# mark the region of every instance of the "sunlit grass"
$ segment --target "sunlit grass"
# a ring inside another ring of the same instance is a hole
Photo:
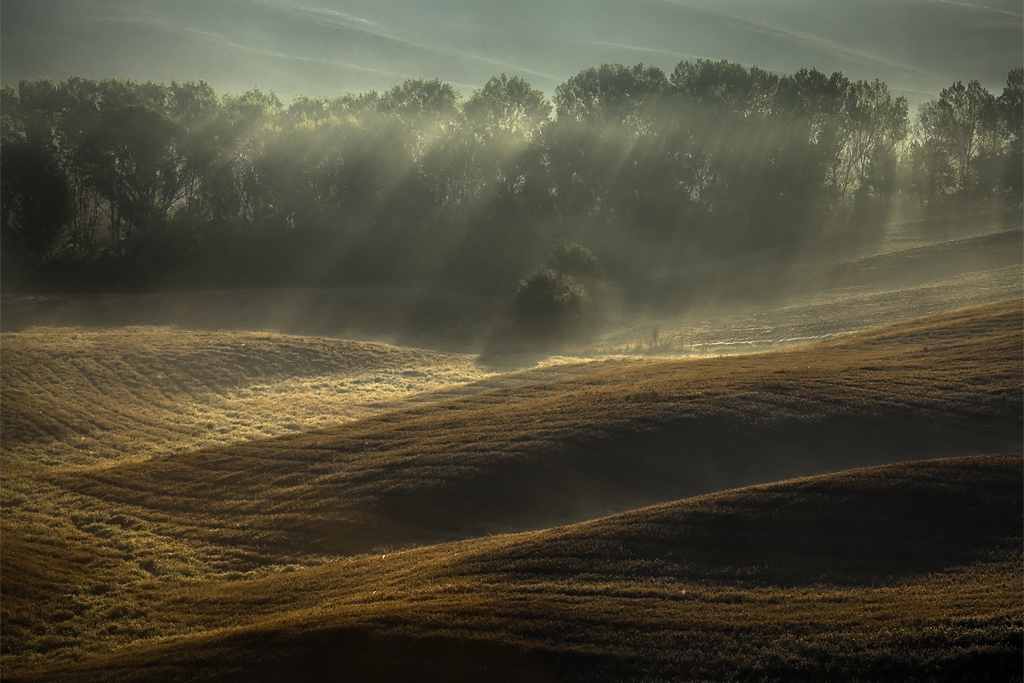
[[[310,638],[335,643],[316,657],[342,652],[355,672],[371,666],[368,652],[402,650],[440,659],[467,647],[482,664],[526,652],[523,671],[569,671],[574,663],[623,676],[721,678],[737,668],[763,673],[812,670],[828,657],[867,678],[886,678],[903,660],[947,668],[963,652],[993,658],[1020,650],[1019,458],[981,459],[927,467],[882,470],[728,493],[550,531],[443,542],[579,520],[644,504],[802,474],[915,458],[1020,450],[1023,305],[1016,300],[836,338],[793,350],[726,358],[664,359],[555,357],[525,372],[493,376],[470,357],[326,339],[250,333],[197,333],[165,328],[102,330],[37,329],[3,336],[2,570],[3,678],[39,670],[42,680],[138,679],[140,662],[155,661],[160,679],[192,675],[164,664],[192,652],[248,673],[294,661]],[[83,659],[81,669],[53,670]]]
[[[69,328],[36,328],[0,337],[3,350],[2,375],[5,408],[3,414],[5,455],[15,460],[50,466],[81,465],[138,459],[164,453],[307,430],[367,416],[408,395],[480,379],[490,374],[476,365],[474,357],[323,338],[237,332],[193,332],[173,328],[139,327],[92,331]]]
[[[48,571],[58,568],[60,579],[22,602],[10,578],[27,574],[9,566],[5,590],[5,653],[39,659],[78,649],[81,634],[100,636],[114,645],[153,634],[152,626],[139,627],[123,614],[143,583],[232,576],[253,566],[239,551],[190,539],[171,539],[158,527],[139,525],[132,510],[54,487],[38,478],[38,470],[139,460],[165,453],[262,438],[351,421],[385,410],[395,401],[426,391],[461,384],[488,376],[470,356],[321,338],[238,332],[194,332],[174,328],[136,327],[94,331],[66,328],[37,328],[2,335],[3,436],[2,485],[4,557],[36,557]],[[77,549],[85,564],[66,561]],[[54,622],[40,631],[40,617]],[[107,623],[106,613],[119,614]]]
[[[950,681],[963,666],[990,673],[1019,658],[1020,596],[1024,590],[1019,549],[1021,458],[1009,456],[895,466],[748,489],[670,504],[571,527],[336,560],[318,567],[257,577],[237,575],[206,582],[166,584],[147,582],[134,591],[132,609],[161,634],[117,655],[56,674],[71,681],[113,675],[136,681],[155,674],[173,681],[190,674],[177,669],[184,656],[222,673],[295,668],[317,678],[318,666],[343,666],[374,681],[406,657],[451,667],[482,647],[492,666],[519,661],[514,653],[526,651],[533,673],[564,677],[573,671],[631,679],[657,675],[721,678],[731,671],[748,670],[755,679],[832,669],[845,677],[898,680],[922,667],[945,667]],[[877,506],[912,505],[909,516],[880,515]],[[412,635],[433,645],[418,655],[402,646]],[[836,542],[835,529],[860,529],[847,546]],[[371,646],[353,653],[346,644],[354,635]],[[432,675],[421,669],[427,680],[451,680],[443,667]],[[850,562],[863,564],[868,573],[840,569]],[[956,520],[960,530],[934,523]]]

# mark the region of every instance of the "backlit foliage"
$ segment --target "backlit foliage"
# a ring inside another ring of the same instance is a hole
[[[441,281],[466,290],[512,293],[518,280],[557,238],[584,242],[620,275],[645,273],[654,255],[662,266],[863,230],[897,212],[907,216],[953,207],[957,212],[1020,207],[1020,69],[1011,72],[1003,94],[992,95],[976,82],[953,84],[920,110],[916,135],[905,97],[894,97],[883,82],[855,81],[806,69],[784,76],[730,62],[681,62],[669,76],[656,67],[609,65],[584,70],[555,89],[554,105],[520,76],[496,75],[466,101],[452,85],[435,80],[408,80],[388,90],[329,98],[297,97],[289,106],[260,89],[220,97],[206,82],[138,83],[112,79],[27,80],[3,89],[0,235],[8,279],[27,272],[66,286],[130,284],[152,286],[179,279],[233,284],[418,283]]]

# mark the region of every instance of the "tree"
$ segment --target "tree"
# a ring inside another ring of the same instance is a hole
[[[598,260],[590,250],[580,244],[559,240],[555,244],[547,260],[546,267],[552,270],[585,282],[594,282],[601,276],[601,269]]]
[[[181,199],[184,184],[175,147],[182,130],[161,113],[136,104],[123,105],[119,103],[100,113],[96,127],[83,143],[82,153],[94,184],[109,203],[112,249],[117,254],[123,247],[123,242],[133,229],[148,238],[147,231],[160,230],[172,206]]]
[[[214,235],[239,215],[239,205],[235,174],[240,132],[231,122],[229,113],[213,88],[205,81],[180,83],[172,82],[170,86],[171,99],[166,111],[167,118],[179,129],[174,148],[178,166],[177,173],[181,183],[180,200],[175,208],[175,219],[181,226],[179,234],[190,231],[199,248],[208,249],[217,241]],[[235,110],[236,122],[245,119]]]
[[[590,250],[581,245],[560,240],[556,242],[545,265],[536,268],[520,281],[513,307],[516,324],[521,331],[537,341],[557,342],[567,338],[581,338],[596,328],[600,305],[597,288],[600,275],[600,265]]]
[[[543,124],[549,121],[552,106],[540,91],[535,89],[525,80],[515,74],[510,78],[503,73],[499,76],[494,76],[466,102],[464,109],[467,117],[477,128],[493,136],[501,132],[508,132],[530,139],[536,135]]]
[[[552,106],[540,91],[535,89],[522,77],[502,75],[492,78],[467,101],[464,108],[470,129],[464,139],[466,145],[463,149],[466,170],[479,181],[475,189],[478,199],[485,204],[480,207],[494,218],[523,210],[537,210],[543,202],[546,171],[543,167],[544,144],[542,138],[542,128],[549,123]]]
[[[115,79],[35,80],[2,89],[2,236],[6,253],[32,260],[99,255],[110,233],[106,262],[157,272],[199,262],[208,274],[232,271],[254,284],[300,278],[309,283],[321,273],[354,281],[439,278],[454,286],[509,291],[543,245],[565,235],[601,247],[611,272],[676,266],[679,260],[769,247],[884,217],[901,168],[927,206],[957,195],[981,206],[1021,207],[1022,69],[1013,70],[997,99],[976,83],[954,84],[921,110],[918,123],[923,135],[907,145],[907,100],[890,94],[885,84],[803,69],[787,77],[720,60],[678,63],[670,78],[656,66],[610,64],[582,71],[557,87],[552,104],[523,78],[504,74],[491,78],[465,102],[452,84],[411,78],[387,90],[329,98],[295,97],[287,111],[276,95],[257,89],[221,98],[206,82],[139,83]],[[582,286],[591,311],[597,294],[593,255],[577,245],[558,244],[545,267],[557,275],[546,291],[563,304]]]
[[[520,283],[514,301],[515,319],[521,330],[535,337],[556,341],[577,330],[583,321],[588,300],[587,290],[569,276],[545,267],[539,267],[527,275]]]
[[[1024,136],[1024,68],[1016,67],[1009,72],[1004,89],[997,102],[998,112],[1003,133],[1008,143],[1019,147]]]
[[[57,241],[53,242],[49,251],[52,257],[64,251],[80,255],[91,247],[100,211],[100,198],[89,181],[78,159],[82,136],[91,128],[94,95],[85,84],[85,79],[73,78],[59,84],[46,79],[20,81],[17,90],[5,86],[2,108],[3,118],[3,144],[13,155],[23,157],[15,166],[25,161],[25,152],[37,158],[43,166],[35,165],[35,172],[26,168],[25,172],[31,175],[45,170],[44,176],[61,175],[68,206],[69,214]],[[18,179],[6,177],[8,190],[13,192],[13,185],[19,183]],[[11,167],[12,157],[7,165],[11,174],[15,172]]]
[[[925,143],[947,154],[953,173],[952,192],[965,196],[977,187],[977,177],[974,161],[986,144],[986,133],[994,129],[995,117],[995,99],[977,80],[971,80],[966,87],[958,81],[941,91],[938,101],[922,107],[919,119]]]
[[[287,116],[291,126],[310,126],[316,129],[327,123],[334,117],[331,100],[325,97],[311,98],[304,96],[296,96],[287,110]]]
[[[778,77],[755,66],[748,70],[741,65],[723,60],[717,62],[700,58],[696,63],[683,60],[677,65],[671,77],[671,85],[674,92],[686,100],[703,106],[720,113],[731,113],[743,116],[767,113],[771,110],[775,92],[779,83]]]
[[[41,264],[53,251],[55,242],[71,217],[70,193],[65,178],[46,147],[27,140],[5,140],[0,149],[0,237],[4,251],[32,265]]]
[[[997,108],[1004,149],[1002,149],[1003,162],[1002,192],[1007,204],[1006,208],[1019,211],[1024,204],[1024,150],[1021,145],[1024,140],[1024,68],[1018,67],[1009,72],[1006,85],[997,102]]]
[[[663,71],[656,67],[646,67],[641,63],[632,67],[616,64],[604,64],[599,68],[590,68],[574,76],[556,88],[554,99],[559,121],[571,120],[580,123],[629,123],[633,128],[642,129],[645,111],[661,102],[662,97],[668,88],[668,81]]]
[[[882,202],[887,201],[894,185],[895,162],[899,147],[909,134],[908,104],[905,97],[892,98],[885,84],[876,79],[873,83],[861,80],[851,83],[848,87],[843,108],[844,119],[843,144],[837,171],[833,179],[839,196],[844,201],[856,196],[863,198],[871,196]]]
[[[462,95],[449,84],[439,80],[407,79],[403,83],[393,87],[381,97],[378,106],[379,111],[398,117],[427,137],[438,128],[445,130],[451,130],[462,122]]]
[[[256,87],[240,95],[225,95],[222,104],[232,125],[240,130],[251,131],[256,130],[273,123],[274,119],[281,115],[284,109],[283,104],[274,92],[264,93],[260,88]]]

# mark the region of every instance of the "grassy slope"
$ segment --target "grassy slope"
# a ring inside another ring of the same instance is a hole
[[[232,623],[194,609],[201,595],[238,581],[252,601],[227,606],[225,614],[280,615],[281,605],[254,587],[254,578],[326,561],[312,556],[436,541],[498,530],[530,528],[705,491],[858,465],[914,458],[1021,449],[1021,302],[1012,301],[884,328],[789,352],[704,361],[617,361],[571,369],[569,379],[535,382],[545,371],[491,380],[467,391],[484,393],[421,406],[321,432],[102,468],[40,470],[33,468],[12,497],[10,422],[5,421],[2,580],[4,674],[127,646],[141,639],[188,634]],[[1007,572],[997,568],[963,580],[995,599],[1006,593]],[[4,368],[46,373],[54,355],[14,364],[5,337]],[[351,635],[352,653],[388,645],[359,626]],[[4,420],[34,421],[32,412],[12,413],[5,377]],[[138,400],[110,425],[131,432]],[[90,396],[119,391],[116,371]],[[524,619],[546,598],[526,591]],[[37,442],[30,438],[15,444],[14,453],[24,457]],[[202,377],[211,373],[195,361],[179,365]],[[371,560],[362,557],[340,566],[361,567]],[[400,588],[405,579],[398,573],[388,585]],[[65,434],[53,442],[69,448]]]
[[[212,629],[186,638],[151,643],[39,675],[64,680],[336,680],[338,676],[374,680],[566,680],[679,678],[745,680],[1020,680],[1022,609],[1021,539],[1022,461],[1019,456],[990,456],[893,465],[736,490],[648,508],[569,527],[356,558],[245,583],[206,583],[154,595],[150,608],[165,616]]]
[[[7,460],[54,466],[101,464],[210,445],[271,436],[371,415],[379,404],[415,392],[485,376],[469,356],[334,339],[247,332],[202,332],[163,327],[131,327],[107,330],[84,330],[69,328],[36,328],[0,336],[3,352],[0,374],[4,396],[0,421]]]
[[[651,329],[656,325],[660,330],[659,343],[669,351],[688,350],[706,353],[769,350],[796,340],[810,341],[828,336],[1015,297],[1023,290],[1024,233],[1019,229],[1003,230],[1001,225],[972,225],[980,234],[956,237],[969,228],[917,223],[893,227],[882,242],[865,245],[863,254],[854,247],[849,252],[831,253],[829,243],[803,254],[774,250],[724,262],[690,266],[675,273],[667,272],[651,297],[622,312],[622,329],[611,330],[599,340],[603,348],[649,348]],[[651,310],[651,300],[662,302],[659,310]]]
[[[294,562],[308,554],[346,554],[568,522],[660,501],[753,483],[913,458],[1019,450],[1021,434],[1021,303],[1012,301],[892,326],[786,352],[702,361],[607,362],[583,377],[490,392],[386,414],[324,431],[164,457],[112,467],[52,473],[49,480],[64,489],[125,506],[122,512],[171,536],[245,548],[264,562]]]

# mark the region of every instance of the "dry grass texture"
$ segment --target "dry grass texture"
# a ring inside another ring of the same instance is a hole
[[[124,651],[49,670],[39,676],[67,680],[336,680],[338,675],[367,680],[564,680],[680,678],[702,680],[902,680],[930,672],[923,680],[1011,680],[1019,672],[1022,580],[1020,559],[1021,457],[1000,456],[897,465],[738,490],[645,509],[571,527],[352,558],[294,572],[235,582],[198,582],[151,589],[133,608],[163,634],[183,634],[176,638],[152,638]]]
[[[380,411],[380,404],[417,392],[481,378],[486,375],[470,356],[324,338],[238,332],[193,332],[173,328],[141,327],[96,331],[61,328],[37,328],[1,335],[4,451],[23,461],[54,466],[97,464],[187,450],[206,445],[261,438],[343,422]]]
[[[1015,302],[854,335],[794,351],[702,361],[610,361],[592,364],[587,375],[431,403],[316,432],[175,455],[107,468],[52,473],[47,479],[64,489],[123,506],[118,512],[160,526],[165,534],[249,550],[262,563],[306,562],[308,555],[346,554],[568,522],[664,500],[753,483],[898,460],[1020,449],[1021,310]]]
[[[921,671],[958,672],[972,661],[995,673],[1020,651],[1020,458],[1007,456],[899,466],[713,495],[559,529],[400,550],[500,532],[535,529],[737,486],[910,459],[1021,451],[1022,302],[1015,300],[889,326],[789,351],[705,360],[609,360],[555,370],[543,368],[431,394],[416,393],[486,376],[469,357],[315,338],[143,328],[101,332],[37,329],[3,336],[3,510],[3,677],[78,680],[259,680],[336,678],[340,672],[371,679],[475,680],[495,677],[480,667],[500,663],[511,679],[602,675],[640,679],[905,679]]]

